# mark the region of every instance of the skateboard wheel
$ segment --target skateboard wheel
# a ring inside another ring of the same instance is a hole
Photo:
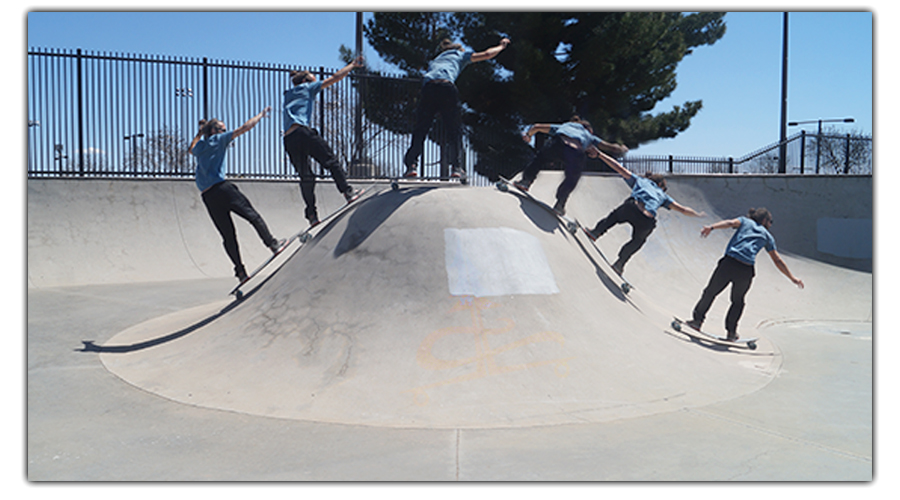
[[[497,188],[502,192],[507,192],[509,188],[508,187],[504,182],[501,181],[497,183]]]
[[[757,348],[757,344],[754,342],[748,342],[748,346],[751,350],[755,350]]]
[[[243,297],[243,292],[241,291],[236,291],[234,295],[236,299],[237,300],[241,300]]]
[[[631,290],[631,286],[627,283],[623,283],[621,286],[622,291],[626,294],[628,294]]]
[[[672,328],[677,331],[680,332],[681,330],[681,326],[678,322],[673,320],[671,324]]]
[[[307,233],[300,236],[299,239],[302,243],[306,243],[307,242],[311,239],[311,235]]]
[[[399,189],[399,184],[397,181],[393,181],[392,183],[391,181],[391,189],[395,191]]]

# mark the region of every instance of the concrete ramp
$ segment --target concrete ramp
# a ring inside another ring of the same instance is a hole
[[[583,235],[569,235],[548,213],[521,196],[488,188],[408,186],[396,191],[380,185],[344,215],[317,231],[315,238],[290,256],[281,268],[239,302],[224,301],[135,325],[98,349],[108,369],[131,384],[173,400],[198,406],[280,418],[389,427],[456,428],[494,428],[607,421],[708,405],[758,391],[780,373],[782,351],[765,337],[765,325],[794,321],[827,320],[871,321],[871,275],[787,255],[789,267],[808,284],[799,291],[761,254],[742,326],[742,335],[761,337],[757,351],[732,351],[699,346],[668,327],[673,315],[688,315],[725,246],[725,232],[700,240],[701,223],[745,213],[720,213],[696,187],[672,181],[670,193],[682,203],[710,213],[706,221],[663,211],[656,232],[625,270],[636,289],[624,296],[614,275]],[[570,214],[591,225],[628,196],[627,186],[618,177],[585,178],[570,202]],[[617,226],[599,242],[611,260],[631,231]],[[545,172],[534,186],[534,195],[549,201],[560,178]],[[728,298],[722,295],[707,320],[711,330],[719,331]],[[846,292],[840,301],[833,300],[838,286]],[[782,216],[777,222],[787,229],[791,218]]]

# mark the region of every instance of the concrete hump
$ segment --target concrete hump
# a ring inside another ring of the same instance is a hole
[[[816,316],[823,307],[774,272],[760,271],[754,297],[767,297],[749,304],[743,335],[761,337],[756,351],[718,349],[694,343],[669,327],[673,315],[687,315],[724,248],[725,234],[701,241],[698,228],[719,216],[699,193],[675,188],[683,203],[711,212],[705,222],[662,211],[657,230],[625,271],[636,289],[624,295],[617,278],[583,234],[570,235],[551,214],[515,193],[495,189],[408,186],[396,191],[378,185],[349,211],[321,228],[312,240],[290,256],[279,270],[239,302],[226,301],[156,319],[121,332],[107,343],[120,349],[100,354],[109,370],[133,385],[186,404],[278,418],[391,427],[454,428],[497,428],[607,421],[695,407],[752,393],[772,381],[781,366],[781,351],[753,326],[765,319]],[[585,179],[570,202],[569,213],[591,225],[628,196],[627,186],[618,178]],[[606,256],[613,256],[630,235],[626,228],[618,226],[599,241]],[[532,189],[536,197],[550,201],[560,177],[544,173]],[[815,264],[787,257],[813,283],[823,272]],[[710,326],[718,330],[727,300],[724,296],[710,314]],[[833,277],[864,291],[867,280],[850,274]],[[866,307],[843,306],[864,315]]]

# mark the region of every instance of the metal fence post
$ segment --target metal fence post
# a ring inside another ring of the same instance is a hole
[[[204,57],[202,67],[203,101],[203,119],[209,119],[209,95],[208,72],[208,61],[207,57]]]
[[[851,134],[848,133],[846,136],[845,159],[845,166],[844,173],[845,175],[849,173],[850,165],[850,148]]]
[[[805,157],[806,131],[801,129],[800,159],[800,172],[801,176],[804,173]]]
[[[83,103],[82,96],[83,92],[82,73],[82,49],[78,48],[76,53],[77,95],[77,117],[78,123],[77,127],[78,141],[78,153],[79,175],[84,175],[84,153],[83,130]]]

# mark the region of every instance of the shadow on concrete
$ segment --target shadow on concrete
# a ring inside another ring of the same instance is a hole
[[[409,200],[435,189],[440,189],[436,186],[423,186],[383,191],[365,200],[351,214],[344,232],[336,246],[333,253],[334,258],[338,258],[344,254],[353,250],[359,246],[385,222],[398,209]],[[363,204],[367,207],[364,211],[359,210]],[[321,234],[323,235],[332,228],[328,227]]]
[[[223,316],[236,307],[242,301],[233,301],[216,313],[209,316],[189,326],[175,332],[149,340],[129,345],[119,345],[103,346],[95,344],[94,341],[82,341],[83,345],[81,349],[75,349],[76,352],[111,353],[126,353],[138,351],[161,345],[178,339],[188,335],[213,322],[217,319]]]

